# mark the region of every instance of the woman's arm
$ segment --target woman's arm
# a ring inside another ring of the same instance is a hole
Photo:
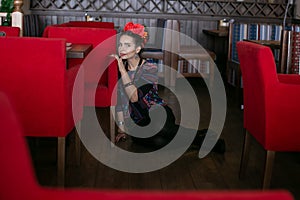
[[[125,125],[123,111],[119,111],[118,113],[117,111],[117,121],[118,129],[118,133],[115,139],[116,144],[117,143],[121,140],[125,140],[127,136],[125,129]]]
[[[126,93],[130,101],[133,103],[138,101],[138,95],[136,86],[133,84],[126,70],[122,60],[119,56],[115,55],[111,55],[115,57],[118,62],[118,66],[120,74],[121,74],[121,79],[123,84],[124,90]]]
[[[117,111],[117,118],[118,132],[125,132],[125,125],[123,111],[119,111],[118,113]]]

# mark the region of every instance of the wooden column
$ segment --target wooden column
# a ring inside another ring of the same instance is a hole
[[[14,10],[11,16],[12,18],[12,26],[17,27],[19,27],[21,29],[20,34],[21,37],[23,34],[23,12],[22,8],[23,4],[23,0],[14,0]]]

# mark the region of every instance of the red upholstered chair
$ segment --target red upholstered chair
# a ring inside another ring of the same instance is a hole
[[[20,28],[18,27],[1,26],[0,26],[0,36],[16,36],[16,37],[20,36]]]
[[[69,22],[60,24],[56,24],[49,26],[47,26],[43,32],[43,37],[48,37],[48,29],[53,26],[58,27],[83,27],[96,28],[113,29],[114,29],[114,23],[112,22],[103,22],[85,21],[71,21]]]
[[[84,106],[106,107],[110,107],[111,111],[110,118],[110,133],[112,141],[114,141],[115,124],[112,113],[116,104],[116,93],[114,92],[114,88],[117,83],[118,78],[117,67],[117,62],[111,62],[112,60],[109,55],[116,52],[116,30],[112,29],[108,29],[80,27],[48,27],[48,38],[65,38],[69,43],[88,44],[93,44],[93,50],[86,59],[84,65],[85,90],[84,97]],[[84,59],[68,59],[68,64],[69,68],[75,65],[75,66],[82,63]],[[102,75],[100,81],[96,74],[107,67],[108,67]]]
[[[241,165],[240,177],[244,176],[246,163],[248,156],[250,135],[252,135],[262,146],[267,152],[266,158],[265,169],[263,184],[263,188],[268,188],[270,184],[275,152],[278,151],[284,152],[289,151],[300,151],[300,132],[299,119],[300,107],[298,106],[300,101],[300,75],[277,74],[274,60],[272,52],[268,47],[248,42],[242,41],[237,43],[238,56],[240,63],[242,75],[244,95],[244,127],[246,133]]]
[[[52,38],[64,38],[66,39],[68,43],[87,44],[92,44],[94,48],[98,46],[98,44],[99,44],[107,39],[116,35],[116,31],[113,29],[90,28],[88,27],[65,27],[55,26],[51,26],[47,28],[47,36],[45,37]],[[68,61],[68,66],[69,68],[73,66],[75,66],[82,63],[84,59],[78,58],[69,58]],[[115,51],[116,44],[111,44],[111,47],[109,47],[108,51]]]
[[[9,37],[5,38],[0,38],[0,58],[1,62],[0,69],[0,90],[9,96],[21,121],[25,136],[40,137],[58,137],[58,185],[64,185],[65,153],[65,141],[66,137],[73,129],[75,124],[80,123],[83,112],[83,73],[78,74],[79,67],[74,67],[66,71],[66,42],[62,39],[56,39],[21,37]],[[77,79],[78,86],[73,88],[75,79]],[[77,94],[76,98],[72,98],[73,90]]]
[[[99,28],[114,29],[114,23],[112,22],[104,22],[88,21],[69,21],[71,22],[65,23],[67,27],[84,27]]]
[[[0,93],[0,131],[2,135],[0,142],[0,160],[1,158],[0,173],[1,180],[0,185],[0,199],[20,200],[18,199],[31,200],[54,200],[74,200],[85,199],[94,200],[98,199],[113,200],[154,200],[152,199],[161,200],[240,200],[293,200],[292,195],[288,192],[283,190],[262,192],[263,191],[202,191],[124,191],[110,190],[74,189],[61,189],[45,187],[41,187],[37,182],[32,165],[30,155],[23,136],[23,129],[18,120],[19,118],[14,114],[17,112],[11,104],[9,99],[2,93]]]

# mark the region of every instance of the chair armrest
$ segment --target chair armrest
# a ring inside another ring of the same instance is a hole
[[[278,79],[280,83],[295,84],[299,84],[300,86],[300,75],[294,74],[278,74]]]
[[[294,117],[300,113],[300,107],[298,106],[300,101],[300,84],[295,84],[293,83],[291,84],[279,82],[279,83],[272,86],[271,87],[268,94],[266,96],[266,104],[272,106],[266,108],[271,108],[272,111],[268,110],[267,113],[274,117],[271,118],[279,118],[281,123],[284,124],[295,123],[298,119],[298,117]],[[295,114],[290,114],[293,113]]]

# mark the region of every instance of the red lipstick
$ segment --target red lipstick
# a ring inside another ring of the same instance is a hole
[[[122,57],[132,53],[136,51],[134,50],[132,51],[131,51],[127,53],[120,53],[120,57]]]

